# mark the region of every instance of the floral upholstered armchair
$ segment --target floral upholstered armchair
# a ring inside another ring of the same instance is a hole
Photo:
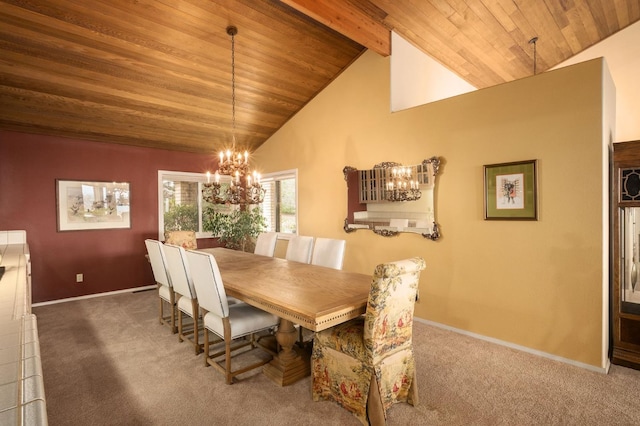
[[[312,391],[314,400],[332,400],[351,412],[364,424],[385,424],[387,410],[394,403],[403,401],[416,406],[418,397],[412,342],[412,332],[414,308],[420,272],[426,267],[423,258],[417,257],[400,261],[378,265],[375,270],[365,315],[315,334],[312,357]]]
[[[165,233],[165,243],[173,245],[180,246],[187,250],[197,249],[197,242],[196,235],[195,231],[169,231]]]

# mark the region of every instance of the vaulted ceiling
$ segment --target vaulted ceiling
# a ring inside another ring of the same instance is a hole
[[[640,0],[200,0],[26,0],[0,1],[0,129],[62,136],[89,140],[197,152],[215,152],[231,144],[232,121],[231,84],[231,39],[224,30],[231,24],[239,29],[235,38],[236,138],[238,147],[256,149],[368,48],[384,56],[391,54],[390,31],[395,32],[474,86],[482,88],[532,75],[534,56],[531,38],[539,37],[535,44],[537,72],[546,70],[640,19]]]

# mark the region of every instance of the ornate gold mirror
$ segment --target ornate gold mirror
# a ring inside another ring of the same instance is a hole
[[[361,229],[368,229],[382,236],[395,236],[402,232],[417,233],[431,240],[437,240],[440,236],[438,224],[435,220],[435,198],[436,178],[440,165],[440,158],[432,157],[416,165],[406,166],[392,162],[386,162],[375,165],[372,169],[362,170],[347,166],[343,170],[345,180],[347,184],[348,213],[344,223],[344,232],[351,232]]]

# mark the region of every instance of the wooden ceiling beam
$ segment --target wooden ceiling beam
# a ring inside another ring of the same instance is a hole
[[[301,13],[340,33],[350,39],[383,56],[389,56],[391,52],[391,31],[384,24],[380,17],[376,17],[366,11],[376,7],[367,0],[347,1],[341,0],[280,0],[286,4]]]

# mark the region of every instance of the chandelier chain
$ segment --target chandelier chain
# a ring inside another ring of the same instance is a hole
[[[536,45],[538,40],[538,36],[534,37],[529,40],[529,44],[533,44],[533,75],[536,75],[537,71],[537,52]]]
[[[227,33],[231,38],[231,76],[232,94],[231,98],[232,108],[232,149],[220,152],[218,168],[214,175],[214,181],[210,182],[210,175],[207,171],[207,182],[203,184],[202,197],[205,202],[216,204],[229,204],[242,205],[259,204],[263,202],[266,191],[262,186],[260,180],[260,175],[254,171],[252,175],[248,175],[249,161],[249,152],[245,150],[244,154],[236,152],[236,119],[235,114],[236,110],[235,73],[235,36],[238,32],[236,26],[227,26]],[[231,177],[224,186],[220,179],[222,174]]]
[[[235,33],[231,30],[231,47],[232,53],[231,57],[232,83],[232,129],[233,147],[235,150],[235,144],[236,122],[235,116],[236,108],[235,83]]]

